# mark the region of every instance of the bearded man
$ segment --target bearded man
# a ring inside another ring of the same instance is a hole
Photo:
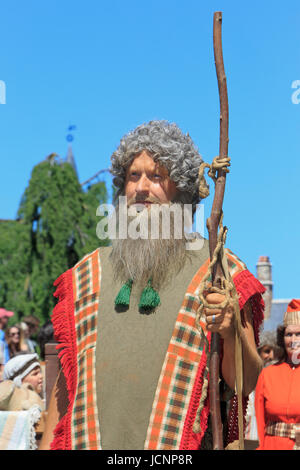
[[[48,412],[47,426],[40,449],[109,449],[122,450],[145,449],[189,449],[212,448],[207,391],[207,362],[211,333],[218,332],[222,340],[221,376],[224,390],[231,390],[232,394],[224,393],[223,417],[227,443],[237,438],[237,401],[234,395],[235,384],[233,312],[231,308],[204,310],[197,327],[196,314],[200,306],[198,293],[200,281],[207,271],[209,260],[208,242],[203,239],[202,249],[198,248],[199,237],[194,239],[195,249],[186,250],[186,238],[175,236],[174,229],[166,238],[160,226],[158,238],[129,239],[123,236],[112,241],[112,246],[98,249],[84,258],[56,281],[59,302],[54,310],[52,319],[56,338],[61,344],[60,358],[63,371],[54,389]],[[202,160],[189,135],[184,135],[178,127],[165,121],[152,121],[138,127],[123,138],[112,156],[112,172],[117,190],[116,197],[123,196],[127,198],[128,210],[135,208],[142,209],[140,222],[149,220],[153,206],[179,208],[190,203],[193,214],[199,201],[198,184],[198,170]],[[238,293],[243,325],[242,333],[244,398],[254,389],[262,364],[257,352],[258,329],[263,317],[262,286],[233,253],[226,249],[228,265]],[[221,294],[207,294],[206,300],[212,304],[220,303],[224,298]]]

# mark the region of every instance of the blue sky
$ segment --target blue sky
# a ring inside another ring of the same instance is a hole
[[[243,259],[254,274],[259,255],[269,255],[273,266],[274,298],[300,297],[299,213],[300,133],[300,106],[292,103],[292,82],[300,79],[300,4],[295,1],[283,2],[275,1],[253,2],[221,1],[135,0],[37,1],[12,0],[1,4],[0,53],[0,79],[6,83],[6,105],[0,105],[1,219],[15,218],[22,193],[29,180],[32,168],[53,151],[64,157],[67,151],[67,127],[72,124],[77,126],[73,148],[80,180],[84,181],[99,170],[110,165],[110,157],[123,135],[141,123],[157,118],[175,122],[192,137],[204,159],[209,162],[219,152],[219,101],[213,54],[212,31],[214,11],[223,11],[223,49],[229,99],[229,152],[232,162],[224,203],[224,222],[229,228],[227,245]],[[205,217],[209,215],[212,197],[205,202]]]

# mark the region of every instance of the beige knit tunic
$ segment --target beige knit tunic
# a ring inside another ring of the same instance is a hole
[[[139,298],[134,285],[132,290],[129,309],[118,313],[115,309],[114,300],[121,287],[120,283],[113,281],[114,277],[109,257],[112,248],[101,249],[101,266],[102,270],[101,287],[98,322],[98,329],[96,353],[97,399],[100,426],[101,444],[103,450],[124,450],[143,449],[150,417],[155,392],[167,349],[171,338],[176,319],[189,284],[199,268],[209,256],[207,242],[201,251],[190,251],[190,258],[182,269],[179,274],[171,279],[166,287],[159,292],[161,304],[155,311],[149,314],[141,314],[138,309]],[[101,302],[102,297],[106,302]]]

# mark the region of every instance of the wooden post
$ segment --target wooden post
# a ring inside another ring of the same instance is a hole
[[[45,346],[45,366],[46,388],[46,409],[47,411],[51,396],[52,390],[56,380],[60,369],[60,362],[58,356],[58,352],[56,348],[58,343],[47,343]]]

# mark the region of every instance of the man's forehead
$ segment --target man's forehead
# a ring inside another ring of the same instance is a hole
[[[154,159],[153,155],[147,151],[143,151],[134,157],[130,165],[129,166],[130,169],[134,168],[138,166],[143,162],[143,163],[147,162],[147,164],[150,168],[154,170],[158,170],[167,174],[169,173],[167,168],[158,161]]]

